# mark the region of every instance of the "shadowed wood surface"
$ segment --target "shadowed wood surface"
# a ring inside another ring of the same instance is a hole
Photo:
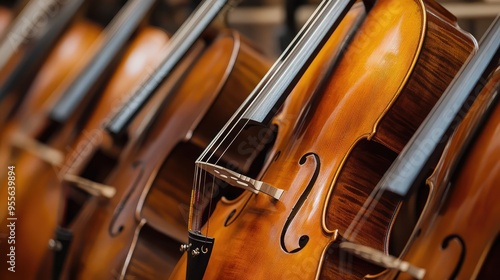
[[[81,22],[72,26],[61,39],[48,57],[47,62],[40,71],[26,97],[26,101],[21,109],[6,125],[1,136],[0,151],[0,166],[5,169],[9,165],[15,165],[19,174],[16,178],[17,187],[16,192],[16,214],[26,222],[17,224],[17,261],[24,264],[24,269],[18,271],[16,276],[27,279],[33,278],[38,272],[44,254],[47,250],[49,240],[52,236],[55,225],[59,203],[59,191],[52,187],[59,182],[53,166],[46,163],[37,157],[14,146],[13,135],[21,131],[33,121],[33,117],[37,116],[37,112],[43,111],[42,107],[49,97],[63,82],[65,76],[78,68],[75,59],[74,52],[85,52],[95,40],[100,32],[99,28],[91,24]],[[3,106],[12,105],[7,98],[1,106],[1,113],[10,112],[9,108]],[[7,193],[1,192],[0,201],[7,204]],[[0,217],[5,218],[7,214],[6,208],[1,208]],[[4,172],[0,177],[4,183],[6,179]],[[0,275],[8,273],[6,269],[2,269]],[[5,242],[0,248],[5,249]],[[45,231],[40,229],[50,229]]]
[[[432,176],[427,180],[433,192],[416,229],[417,233],[408,244],[402,258],[414,265],[426,269],[426,279],[497,279],[500,275],[497,268],[499,259],[498,249],[500,229],[500,206],[497,200],[499,194],[498,183],[500,175],[500,107],[497,102],[491,114],[483,125],[476,122],[490,101],[492,95],[497,94],[500,87],[500,68],[496,69],[450,140]],[[480,125],[480,129],[474,141],[467,149],[464,158],[458,159],[459,151],[464,148],[464,140],[476,125]],[[456,160],[460,160],[459,168],[452,174],[450,168]],[[396,279],[413,279],[408,275],[401,272]],[[391,272],[383,279],[394,279],[395,273]]]
[[[152,27],[143,27],[138,33],[126,51],[116,70],[106,86],[91,116],[78,138],[73,144],[65,159],[64,163],[58,172],[61,177],[68,175],[76,175],[98,182],[107,176],[116,163],[115,159],[110,159],[99,149],[111,141],[107,137],[102,127],[129,99],[133,89],[139,86],[140,82],[145,79],[159,62],[156,58],[168,42],[168,35],[160,29]],[[87,235],[88,218],[99,218],[88,215],[84,212],[78,216],[76,223],[73,216],[66,217],[64,227],[74,223],[71,228],[74,233],[73,244],[70,248],[66,262],[66,267],[64,278],[73,278],[71,269],[75,262],[79,261],[79,247],[86,244]],[[95,197],[89,198],[69,182],[63,182],[58,185],[69,190],[69,205],[68,213],[75,211],[85,202],[87,208],[94,209],[106,203],[106,199]],[[139,121],[144,119],[138,116]],[[97,152],[98,156],[94,156]]]
[[[159,90],[171,92],[168,101],[162,104],[155,119],[139,137],[137,141],[122,154],[122,159],[104,183],[113,186],[117,189],[117,194],[108,201],[91,200],[84,205],[76,220],[83,218],[88,221],[82,229],[85,242],[75,253],[78,257],[69,274],[78,279],[86,279],[98,277],[117,277],[116,272],[124,271],[124,278],[134,275],[139,278],[151,277],[148,271],[163,272],[165,277],[169,274],[168,268],[173,266],[178,257],[179,241],[184,241],[187,230],[187,213],[192,183],[192,174],[191,170],[194,166],[194,160],[202,150],[206,139],[212,138],[255,86],[269,67],[269,63],[261,55],[244,44],[237,33],[224,30],[203,52],[176,87],[163,87]],[[151,250],[155,240],[147,240],[151,235],[142,234],[141,227],[147,227],[166,244],[176,244],[162,251]]]
[[[49,239],[53,238],[54,230],[59,223],[64,207],[62,203],[64,192],[61,186],[62,177],[58,173],[60,166],[50,164],[30,152],[17,148],[10,147],[12,152],[7,163],[15,165],[19,172],[30,175],[17,177],[19,187],[16,194],[16,200],[19,204],[17,212],[20,218],[25,219],[26,223],[20,224],[18,228],[19,248],[19,260],[33,266],[29,269],[24,270],[18,274],[25,274],[28,280],[38,273],[46,275],[50,269],[50,265],[40,263],[49,259],[48,244]],[[51,147],[64,153],[74,139],[75,119],[73,119],[70,125],[65,127],[56,138],[50,142]],[[25,127],[33,129],[32,125],[25,122],[14,128],[22,131]],[[153,55],[148,51],[159,49],[155,47],[144,52],[149,56]],[[32,109],[37,111],[46,112],[40,106]],[[81,48],[86,46],[82,44],[77,45]],[[6,199],[2,193],[2,200]],[[76,74],[69,72],[70,76]],[[3,208],[1,214],[5,215]],[[42,273],[40,266],[44,269]],[[29,116],[29,112],[24,113]],[[33,232],[38,232],[34,236]]]
[[[77,21],[71,25],[63,36],[58,41],[48,56],[29,88],[15,116],[19,122],[21,118],[25,118],[33,113],[36,108],[41,106],[51,98],[58,94],[57,90],[71,74],[78,71],[82,67],[85,62],[81,55],[75,56],[76,53],[80,54],[86,52],[96,40],[101,32],[101,28],[91,22],[81,21]],[[7,96],[5,102],[0,103],[0,125],[7,121],[8,114],[12,114],[14,109],[13,105],[17,98],[11,94]]]

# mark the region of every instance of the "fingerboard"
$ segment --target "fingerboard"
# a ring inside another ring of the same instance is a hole
[[[124,134],[128,126],[159,87],[161,83],[165,80],[188,52],[206,29],[226,6],[234,1],[222,0],[206,0],[200,4],[197,8],[172,37],[166,50],[167,54],[160,65],[149,78],[144,81],[128,102],[124,105],[104,128],[114,137],[118,137]]]
[[[71,82],[68,88],[64,90],[64,94],[58,101],[49,114],[50,119],[58,123],[63,123],[70,118],[87,94],[95,84],[95,83],[105,72],[112,61],[118,54],[127,41],[132,35],[153,5],[156,0],[129,0],[106,28],[104,38],[98,45],[93,47],[90,61],[82,70],[75,80]]]
[[[376,189],[388,190],[403,197],[407,195],[417,178],[427,174],[425,167],[438,145],[448,140],[453,130],[452,124],[458,119],[460,111],[470,95],[475,92],[479,92],[484,85],[484,80],[498,65],[500,57],[499,49],[500,45],[500,17],[497,17],[481,41],[479,50],[460,71],[419,128],[402,151],[378,184]]]

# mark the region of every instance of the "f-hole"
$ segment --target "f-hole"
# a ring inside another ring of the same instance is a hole
[[[282,249],[288,253],[295,253],[299,251],[307,245],[309,238],[307,235],[302,235],[298,241],[299,247],[292,250],[286,249],[285,241],[285,237],[289,226],[293,220],[307,198],[313,187],[316,181],[319,174],[320,166],[320,161],[319,156],[313,153],[308,153],[303,155],[299,161],[299,165],[304,165],[308,158],[311,157],[313,158],[316,164],[315,170],[307,186],[302,194],[298,200],[286,221],[284,227],[282,231],[280,240]]]
[[[454,240],[458,241],[462,249],[461,252],[458,262],[449,279],[456,279],[459,273],[464,261],[466,253],[466,246],[464,240],[459,236],[455,234],[446,237],[443,241],[441,245],[442,249],[446,249],[451,241]]]
[[[119,217],[121,213],[131,196],[134,192],[144,173],[144,165],[142,161],[137,161],[132,164],[132,166],[134,170],[138,168],[139,166],[140,170],[140,171],[134,183],[127,194],[125,196],[117,207],[114,213],[108,230],[110,235],[113,237],[117,236],[117,235],[123,231],[123,225],[118,226],[115,226]]]

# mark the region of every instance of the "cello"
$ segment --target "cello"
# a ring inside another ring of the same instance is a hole
[[[78,0],[63,4],[58,1],[30,1],[24,8],[9,28],[8,32],[0,42],[0,52],[3,58],[1,63],[8,64],[0,67],[2,81],[0,85],[0,127],[5,126],[8,119],[19,118],[18,110],[25,99],[32,100],[26,102],[42,103],[69,72],[71,68],[76,68],[80,57],[70,55],[76,53],[84,53],[96,39],[102,28],[96,23],[96,19],[83,18],[87,5],[83,5],[84,0]],[[29,105],[23,105],[24,109],[33,110]],[[42,98],[40,92],[48,92]]]
[[[401,204],[394,196],[381,197],[382,206],[375,209],[374,217],[352,235],[347,230],[371,191],[449,84],[460,67],[476,47],[475,40],[457,27],[454,17],[433,1],[389,1],[364,1],[367,16],[354,31],[351,39],[335,60],[322,60],[322,49],[310,65],[314,52],[322,47],[354,1],[323,1],[281,59],[282,64],[270,70],[262,83],[238,111],[198,159],[191,204],[189,242],[182,247],[186,252],[172,274],[171,279],[355,279],[377,274],[380,270],[359,259],[343,258],[337,246],[346,241],[368,245],[387,253],[393,221]],[[310,98],[302,107],[297,116],[278,116],[276,124],[283,123],[291,127],[276,125],[276,140],[259,177],[253,178],[223,166],[223,154],[232,148],[241,146],[237,138],[241,131],[269,129],[274,114],[303,73],[326,64],[330,67],[317,87],[309,88]],[[221,200],[213,210],[202,202],[203,195],[217,187],[215,179],[248,190],[234,200]]]
[[[18,176],[16,183],[21,186],[16,191],[16,205],[14,214],[26,222],[17,224],[17,239],[19,243],[17,247],[17,260],[25,265],[25,269],[18,271],[17,276],[33,278],[37,275],[46,275],[45,270],[50,269],[49,265],[42,264],[51,258],[45,258],[50,241],[53,236],[60,204],[60,193],[57,188],[59,179],[53,168],[58,165],[62,156],[60,150],[64,149],[74,136],[74,130],[78,129],[78,121],[85,121],[84,104],[92,101],[92,95],[96,93],[95,87],[106,78],[105,72],[110,69],[112,59],[116,57],[150,8],[154,1],[129,1],[108,27],[106,31],[88,51],[87,57],[83,57],[81,64],[76,65],[76,71],[71,73],[55,91],[49,92],[50,96],[43,104],[30,113],[28,121],[24,118],[18,123],[9,127],[2,140],[2,145],[11,145],[9,151],[11,156],[8,160],[7,166],[16,166],[18,172],[23,169],[26,176]],[[5,209],[1,209],[0,216],[5,217],[9,215]],[[7,196],[2,193],[1,200],[6,202]],[[8,275],[9,271],[2,269],[0,273]],[[35,230],[39,233],[34,236],[30,234]],[[7,244],[1,243],[2,249]],[[57,249],[52,246],[51,250]]]
[[[86,150],[84,156],[67,158],[69,164],[64,173],[66,183],[73,194],[82,181],[89,187],[102,185],[113,188],[116,192],[112,197],[105,197],[103,192],[88,191],[91,195],[82,205],[80,211],[68,226],[74,234],[66,269],[66,276],[79,279],[116,277],[121,279],[132,277],[157,279],[168,275],[179,256],[178,245],[186,238],[182,234],[188,225],[177,204],[189,202],[191,179],[189,170],[194,169],[194,159],[220,127],[256,84],[267,69],[269,63],[234,31],[218,30],[214,39],[208,40],[207,45],[182,80],[177,78],[179,86],[149,84],[161,80],[153,75],[172,72],[172,66],[189,49],[197,46],[192,45],[211,22],[230,1],[204,1],[172,37],[169,52],[159,67],[165,70],[156,71],[132,96],[132,102],[136,102],[134,97],[152,94],[156,101],[148,104],[158,104],[155,109],[142,109],[139,113],[149,112],[156,117],[138,122],[139,115],[131,122],[121,120],[130,115],[130,111],[138,108],[134,104],[124,103],[123,108],[103,123],[103,129],[99,137],[84,137],[78,145]],[[107,164],[110,172],[104,175],[86,171],[93,166],[97,159],[115,157],[113,146],[120,146],[119,162]],[[125,145],[119,140],[126,139]],[[74,180],[85,176],[84,180]]]
[[[466,163],[460,175],[455,175],[454,185],[450,190],[443,188],[450,193],[439,201],[441,205],[436,211],[422,219],[422,226],[418,237],[411,241],[411,247],[401,260],[416,266],[425,269],[427,276],[452,279],[465,279],[469,278],[484,279],[497,279],[500,275],[496,267],[499,257],[500,210],[496,199],[498,192],[496,185],[499,179],[498,173],[498,135],[500,119],[499,106],[497,105],[471,149],[470,155],[465,158]],[[497,69],[488,87],[498,92],[499,84],[499,70]],[[452,141],[448,150],[449,156],[457,144],[460,133],[467,133],[465,129],[460,129]],[[478,103],[473,109],[475,113],[487,106]],[[395,279],[411,279],[408,275],[403,274]],[[428,207],[437,207],[436,204]]]
[[[499,257],[500,209],[495,199],[498,192],[499,166],[499,149],[498,132],[500,112],[498,104],[498,94],[500,87],[500,20],[498,16],[481,41],[479,52],[468,62],[440,102],[411,140],[406,150],[390,170],[402,171],[401,167],[418,151],[420,158],[413,161],[414,169],[403,176],[393,176],[391,180],[381,180],[381,190],[385,186],[389,189],[408,196],[412,188],[417,188],[421,185],[428,185],[431,194],[411,237],[399,258],[385,258],[368,248],[358,248],[347,243],[347,250],[354,250],[376,263],[382,263],[389,269],[382,279],[495,279],[500,275],[495,267]],[[429,162],[439,161],[429,178],[424,177],[428,174]],[[447,143],[443,153],[437,152],[440,143]],[[401,269],[403,262],[411,270]],[[470,106],[468,100],[474,100]]]

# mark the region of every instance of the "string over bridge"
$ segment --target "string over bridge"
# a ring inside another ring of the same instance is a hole
[[[233,171],[213,164],[197,161],[195,165],[208,172],[217,178],[235,187],[239,187],[257,194],[260,192],[279,200],[284,191],[285,190],[280,189],[261,181],[256,180]]]

